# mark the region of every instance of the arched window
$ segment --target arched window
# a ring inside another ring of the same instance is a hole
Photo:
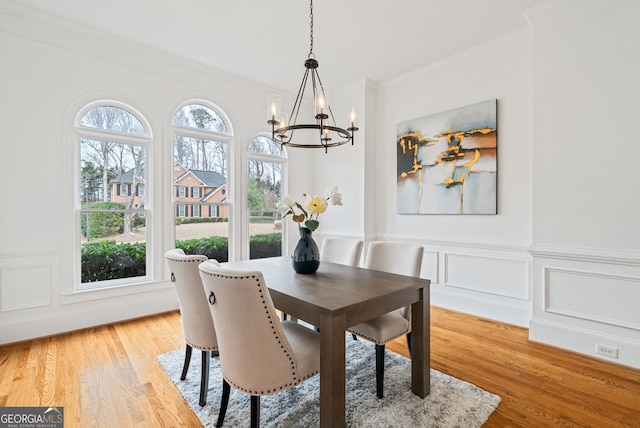
[[[285,152],[270,137],[260,135],[255,137],[249,142],[247,155],[248,163],[247,199],[249,226],[249,255],[250,259],[278,256],[282,255],[282,216],[277,204],[282,200],[286,163]]]
[[[232,140],[232,134],[228,122],[223,118],[223,114],[212,105],[203,101],[192,101],[179,108],[173,116],[173,180],[172,197],[175,220],[175,246],[182,249],[188,254],[196,253],[204,254],[221,262],[228,261],[229,255],[229,223],[230,219],[229,180],[229,145]]]
[[[140,114],[127,105],[112,101],[100,101],[84,107],[76,117],[75,126],[78,138],[80,158],[78,180],[76,187],[77,226],[80,233],[80,281],[75,289],[81,290],[113,286],[149,280],[148,262],[150,255],[147,246],[146,221],[151,208],[147,196],[150,187],[146,179],[147,154],[151,138],[149,127]]]

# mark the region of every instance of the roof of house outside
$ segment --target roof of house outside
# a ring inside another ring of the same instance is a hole
[[[226,184],[226,178],[221,174],[213,171],[191,170],[189,171],[194,174],[205,186],[210,187],[214,187],[216,188],[222,185]]]
[[[204,186],[209,187],[217,188],[225,184],[226,184],[226,178],[222,174],[213,171],[193,170],[187,170],[187,172],[178,177],[174,178],[176,183],[183,177],[191,173],[195,176],[202,182]],[[129,183],[133,183],[133,168],[123,173],[120,180],[111,180],[111,182]],[[139,176],[144,177],[145,173],[144,167],[142,167],[139,172]]]
[[[112,182],[129,183],[133,183],[133,177],[134,169],[130,169],[130,170],[123,172],[120,180],[114,179],[110,181]],[[144,166],[142,166],[139,172],[139,176],[144,178],[145,174],[145,170]]]

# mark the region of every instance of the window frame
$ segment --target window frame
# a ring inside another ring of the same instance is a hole
[[[256,161],[281,164],[281,187],[282,199],[288,192],[288,181],[289,159],[286,146],[281,148],[281,156],[276,156],[271,154],[255,152],[250,150],[251,142],[256,138],[262,137],[270,140],[277,145],[271,138],[271,135],[266,133],[258,133],[249,139],[245,147],[245,159],[243,167],[243,181],[244,185],[243,202],[243,227],[244,233],[242,257],[245,259],[250,259],[250,235],[249,231],[250,225],[250,211],[247,198],[248,193],[249,171],[249,161]],[[283,256],[288,254],[288,230],[283,223],[281,231],[282,235],[282,245],[281,252]]]
[[[231,197],[236,180],[234,176],[236,169],[234,165],[234,128],[227,114],[219,107],[210,101],[203,99],[189,99],[181,103],[174,109],[169,117],[169,153],[167,160],[170,164],[172,173],[168,178],[170,188],[175,189],[175,184],[173,176],[173,168],[175,164],[175,136],[179,135],[183,137],[201,139],[226,144],[226,185],[227,195],[224,202],[211,203],[199,201],[201,218],[205,209],[210,213],[209,217],[219,217],[220,206],[226,206],[228,211],[228,238],[228,256],[230,261],[236,260],[235,253],[238,239],[234,227],[238,222],[234,217],[235,213],[233,201]],[[200,105],[212,110],[224,123],[228,133],[174,124],[175,115],[183,108],[191,105]],[[175,223],[176,205],[183,202],[176,201],[177,196],[174,189],[170,200],[171,207],[169,219],[171,223],[171,231],[167,238],[170,246],[175,246],[176,236]],[[187,189],[185,197],[190,197],[191,192]],[[200,187],[201,200],[203,193]]]
[[[98,210],[85,208],[77,196],[81,194],[81,146],[83,140],[103,141],[126,145],[136,146],[144,148],[145,184],[152,182],[151,177],[152,171],[153,132],[150,124],[142,113],[130,104],[112,99],[100,99],[85,104],[78,109],[73,122],[74,144],[73,189],[72,193],[74,216],[73,227],[74,231],[73,256],[73,282],[66,287],[67,291],[64,299],[65,303],[87,300],[95,293],[110,295],[115,291],[119,294],[125,294],[138,291],[139,286],[147,287],[154,279],[153,264],[154,252],[150,240],[153,223],[152,219],[153,201],[148,194],[143,206],[120,210]],[[133,277],[82,283],[81,274],[81,250],[82,246],[80,228],[81,216],[86,213],[103,211],[129,213],[142,213],[146,219],[147,231],[145,239],[145,275]],[[113,107],[126,111],[139,121],[143,128],[143,133],[128,133],[81,125],[82,119],[92,110],[101,107]],[[126,183],[127,194],[132,187]],[[122,182],[117,187],[120,193]],[[103,188],[103,192],[109,191]],[[129,290],[123,293],[123,289]]]

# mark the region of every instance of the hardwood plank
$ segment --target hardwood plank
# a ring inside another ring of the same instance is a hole
[[[502,402],[486,423],[485,427],[503,427],[507,426],[528,427],[553,426],[584,427],[640,427],[640,370],[630,368],[541,344],[528,341],[528,329],[437,308],[431,307],[431,363],[433,368],[467,381],[502,397]],[[409,355],[404,341],[396,341],[388,348],[405,355]]]
[[[65,427],[111,426],[128,427],[195,427],[201,424],[156,360],[157,355],[184,347],[180,314],[177,311],[26,342],[0,346],[0,406],[42,406],[54,404],[65,407]],[[431,367],[502,396],[502,401],[484,427],[629,427],[640,427],[640,370],[634,369],[529,341],[527,329],[431,306]],[[400,338],[388,344],[387,348],[407,356],[406,339]]]

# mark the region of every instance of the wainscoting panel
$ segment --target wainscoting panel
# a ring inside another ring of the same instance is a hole
[[[25,309],[52,305],[52,269],[51,265],[37,265],[14,267],[7,267],[0,269],[0,310],[4,312],[8,311]]]
[[[529,299],[529,264],[525,261],[502,258],[457,254],[444,252],[444,284],[448,286],[466,289],[525,300]]]
[[[640,330],[640,326],[638,314],[638,302],[640,302],[640,278],[554,268],[545,268],[544,279],[544,298],[545,310],[552,313],[601,322],[608,324]]]
[[[545,244],[531,245],[533,290],[533,316],[529,326],[529,340],[548,344],[617,363],[640,368],[640,313],[637,306],[640,301],[640,252],[635,251],[599,249],[580,247],[567,247]],[[614,355],[597,353],[602,345],[614,350]]]

